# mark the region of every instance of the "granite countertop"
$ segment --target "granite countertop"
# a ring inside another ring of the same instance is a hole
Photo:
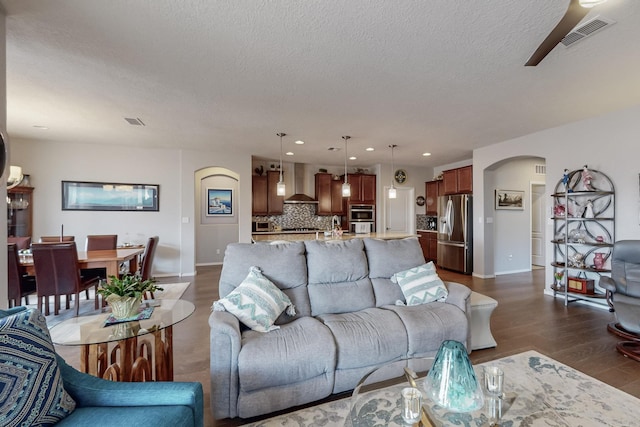
[[[422,229],[418,229],[415,231],[420,232],[438,233],[437,232],[437,230]]]
[[[273,241],[279,240],[282,241],[292,241],[315,240],[316,236],[315,232],[311,233],[306,232],[304,233],[287,232],[287,233],[266,233],[252,234],[252,238],[254,242]],[[417,234],[397,233],[344,233],[341,237],[325,238],[324,236],[324,232],[320,231],[318,234],[318,240],[323,240],[327,241],[334,240],[347,240],[355,238],[365,238],[367,237],[381,239],[401,239],[409,237],[417,237]]]

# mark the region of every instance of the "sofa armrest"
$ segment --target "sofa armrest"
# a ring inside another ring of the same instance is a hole
[[[468,315],[469,315],[470,311],[470,304],[471,290],[466,286],[456,282],[445,282],[446,286],[448,290],[448,295],[445,301],[447,303],[455,305]]]
[[[73,398],[79,407],[116,407],[139,406],[187,406],[192,409],[195,427],[203,427],[203,392],[201,383],[197,382],[118,382],[106,380],[87,374],[78,371],[66,363],[61,357],[57,357],[65,389]]]
[[[237,418],[237,400],[239,392],[238,359],[241,346],[241,332],[239,319],[227,312],[213,311],[209,317],[210,335],[210,366],[211,388],[211,409],[215,419],[230,418]]]
[[[445,282],[448,291],[448,295],[445,303],[451,304],[456,306],[464,312],[467,319],[468,326],[467,341],[465,344],[469,352],[471,352],[471,289],[464,285],[456,282],[449,282]]]

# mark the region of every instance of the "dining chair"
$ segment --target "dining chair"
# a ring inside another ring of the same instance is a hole
[[[85,251],[101,250],[115,250],[117,245],[117,234],[109,234],[107,235],[87,235],[86,240]]]
[[[23,296],[25,300],[25,305],[29,304],[28,296],[32,294],[36,293],[36,282],[34,276],[29,276],[21,270],[19,259],[18,248],[15,243],[8,243],[8,262],[7,266],[8,272],[8,294],[9,308],[21,305]]]
[[[7,242],[10,243],[15,243],[17,247],[18,250],[22,250],[29,249],[31,244],[31,237],[27,236],[24,237],[10,236],[8,237],[7,238]]]
[[[99,309],[99,296],[97,292],[97,288],[99,281],[98,277],[91,278],[86,280],[81,277],[76,246],[75,242],[54,243],[40,243],[32,245],[32,250],[37,286],[38,308],[41,312],[43,300],[47,302],[44,308],[45,315],[49,315],[49,297],[54,296],[54,314],[58,315],[60,308],[60,296],[64,295],[66,299],[66,308],[69,309],[69,295],[75,295],[75,316],[79,316],[79,294],[84,290],[87,294],[87,300],[89,296],[88,291],[93,286],[95,293],[95,309]]]
[[[86,251],[104,250],[115,250],[117,246],[117,234],[110,234],[108,235],[87,235],[86,239],[85,248]],[[106,268],[90,268],[86,269],[81,269],[81,276],[88,280],[88,279],[96,277],[100,279],[107,279],[106,274]]]
[[[51,243],[70,242],[75,241],[75,236],[62,236],[62,240],[60,236],[41,236],[39,242],[40,243]]]
[[[153,237],[149,237],[142,256],[140,271],[140,275],[143,280],[147,280],[152,278],[151,273],[153,261],[158,243],[160,237],[156,236],[151,236]],[[153,292],[149,292],[152,300],[154,297]]]

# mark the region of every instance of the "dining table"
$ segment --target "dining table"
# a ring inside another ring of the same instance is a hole
[[[106,277],[114,276],[118,276],[120,272],[120,265],[126,262],[129,264],[129,273],[134,274],[138,269],[138,261],[139,257],[144,251],[144,247],[133,247],[129,248],[120,248],[112,250],[78,251],[78,265],[80,269],[99,268],[106,268]],[[35,269],[33,261],[33,256],[30,254],[20,254],[20,264],[28,275],[35,275]]]

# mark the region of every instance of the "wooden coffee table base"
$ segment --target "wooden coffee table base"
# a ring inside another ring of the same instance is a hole
[[[110,343],[86,344],[81,346],[81,370],[92,375],[109,380],[127,382],[160,381],[173,381],[173,358],[172,325],[139,337],[135,336]],[[127,322],[116,326],[123,329],[136,327]]]

